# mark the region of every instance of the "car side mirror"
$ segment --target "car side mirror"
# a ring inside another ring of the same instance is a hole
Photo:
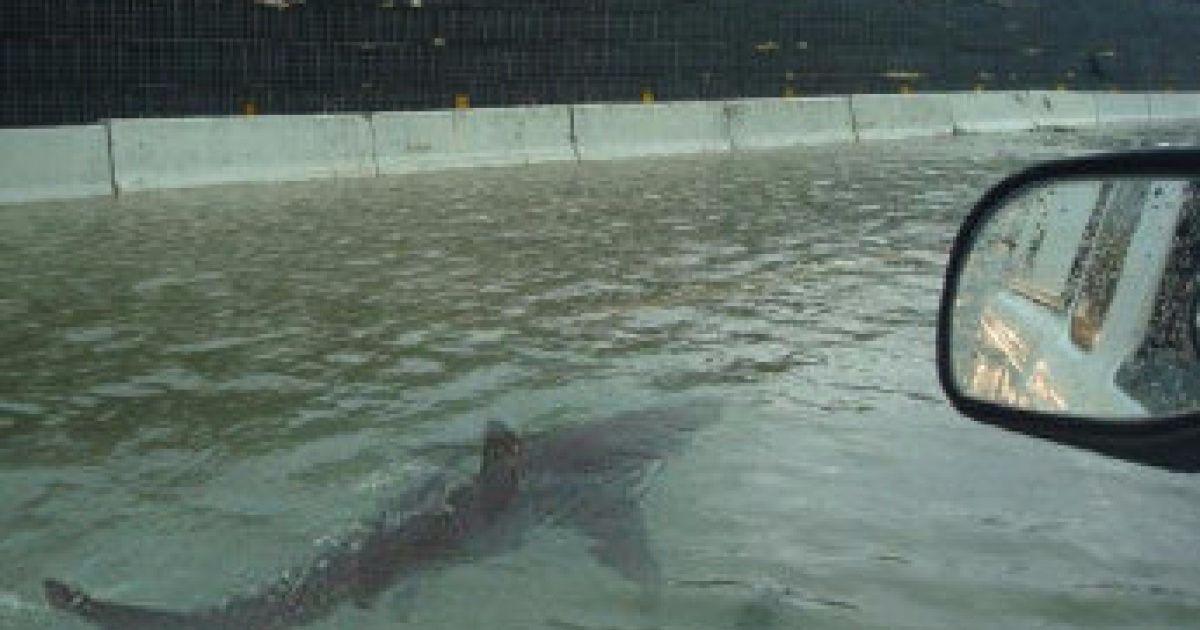
[[[963,225],[953,247],[939,314],[938,367],[942,386],[954,407],[972,418],[1015,431],[1129,460],[1178,471],[1200,471],[1200,150],[1123,153],[1046,163],[1008,178],[985,195]]]

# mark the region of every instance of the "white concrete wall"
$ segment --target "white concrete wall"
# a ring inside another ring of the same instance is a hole
[[[949,100],[955,133],[986,133],[1028,131],[1037,128],[1037,121],[1029,104],[1029,94],[1025,92],[972,92],[968,93],[952,93],[945,96]]]
[[[1185,93],[1154,93],[1149,95],[1150,103],[1150,116],[1152,121],[1166,121],[1196,119],[1200,119],[1200,93],[1189,92]]]
[[[1097,105],[1093,94],[1084,92],[1050,91],[1029,91],[1028,102],[1038,127],[1049,128],[1080,128],[1097,126]]]
[[[99,125],[0,130],[0,203],[14,203],[55,199],[66,199],[113,194],[111,166],[109,160],[107,128]]]
[[[551,161],[574,160],[576,156],[570,140],[571,130],[571,109],[565,106],[520,108],[376,113],[371,118],[375,136],[376,157],[380,174],[396,174],[443,168],[526,164]]]
[[[172,119],[136,119],[111,121],[112,153],[118,192],[189,187],[238,182],[289,181],[342,177],[363,177],[376,175],[370,126],[365,115],[319,115],[315,116],[272,116]]]
[[[1142,93],[1096,93],[1092,96],[1096,102],[1098,121],[1100,125],[1146,125],[1150,120],[1150,100],[1149,95]]]
[[[949,135],[955,132],[949,97],[945,94],[933,94],[887,95],[871,94],[867,95],[854,95],[850,97],[856,135],[859,140],[879,140],[929,136]]]
[[[725,102],[673,102],[653,104],[589,104],[573,106],[576,146],[581,160],[594,160],[661,155],[725,152],[730,150],[729,126]]]
[[[1027,130],[1042,127],[1088,127],[1097,125],[1200,120],[1200,93],[1128,94],[1035,91],[736,100],[725,102],[676,102],[653,104],[612,104],[345,115],[116,120],[103,125],[0,131],[0,203],[109,194],[116,192],[232,183],[368,176],[458,167],[718,152],[833,142]]]
[[[731,146],[733,150],[770,148],[854,141],[853,124],[848,96],[819,98],[752,99],[730,101],[727,108]]]

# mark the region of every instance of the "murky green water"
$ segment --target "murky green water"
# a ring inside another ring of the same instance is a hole
[[[703,397],[723,400],[723,417],[670,462],[645,501],[649,525],[668,582],[657,612],[639,605],[637,589],[588,557],[583,540],[566,530],[538,529],[522,550],[428,575],[412,603],[388,598],[369,611],[347,606],[319,627],[395,628],[441,628],[875,628],[1193,627],[1200,613],[1200,484],[1193,478],[1169,475],[1002,433],[958,419],[942,399],[933,372],[933,327],[944,259],[958,221],[982,189],[1021,163],[1080,150],[1130,146],[1194,133],[965,138],[707,157],[455,172],[365,181],[229,188],[0,209],[0,622],[0,628],[84,628],[42,603],[40,578],[61,576],[108,598],[180,608],[206,605],[276,577],[438,464],[429,444],[474,441],[488,418],[530,430]]]

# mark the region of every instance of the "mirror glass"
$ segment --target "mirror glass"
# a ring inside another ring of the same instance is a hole
[[[951,368],[959,391],[968,397],[1022,409],[1130,421],[1200,411],[1200,179],[1136,178],[1049,180],[1009,195],[975,234],[953,303],[950,341]]]

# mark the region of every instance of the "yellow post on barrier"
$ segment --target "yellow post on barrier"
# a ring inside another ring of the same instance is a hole
[[[641,91],[641,102],[645,104],[651,104],[655,102],[655,95],[651,88],[647,87],[643,87]]]
[[[455,109],[470,109],[470,99],[468,94],[456,94],[454,98],[454,105]]]
[[[791,98],[797,96],[797,92],[793,86],[789,85],[785,85],[782,92],[782,96],[785,98]]]
[[[258,116],[259,110],[257,103],[252,100],[243,100],[240,104],[240,110],[243,116]]]
[[[914,89],[911,85],[906,83],[902,83],[899,87],[899,94],[909,95],[914,93]]]

